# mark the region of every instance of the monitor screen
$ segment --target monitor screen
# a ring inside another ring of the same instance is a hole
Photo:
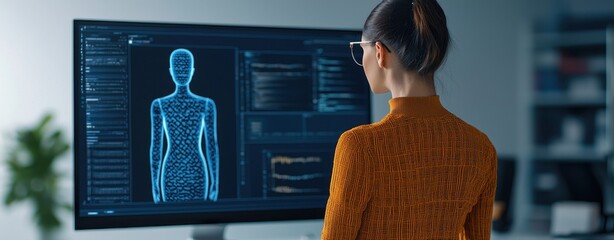
[[[322,218],[325,209],[336,141],[341,133],[353,127],[370,122],[370,91],[362,69],[352,61],[348,42],[360,40],[361,33],[356,31],[146,23],[74,20],[75,229],[299,219]]]

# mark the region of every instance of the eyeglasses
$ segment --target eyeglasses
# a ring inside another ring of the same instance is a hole
[[[363,61],[364,50],[361,45],[366,44],[370,44],[371,46],[375,45],[378,41],[361,41],[359,42],[351,42],[350,41],[349,46],[351,50],[352,57],[355,63],[360,66],[363,66],[362,59]],[[388,52],[391,52],[388,48],[387,46],[380,42]],[[354,45],[360,45],[361,47],[354,47]]]

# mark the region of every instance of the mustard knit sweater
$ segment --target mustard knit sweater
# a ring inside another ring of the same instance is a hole
[[[389,100],[390,113],[379,122],[354,128],[342,134],[337,145],[322,237],[323,240],[336,239],[344,240],[353,239],[469,239],[473,240],[490,239],[491,219],[496,183],[497,155],[494,147],[486,135],[446,110],[441,104],[438,96],[424,97],[403,97]]]

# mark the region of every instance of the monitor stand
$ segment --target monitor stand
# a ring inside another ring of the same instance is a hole
[[[224,234],[226,226],[226,224],[207,224],[203,225],[197,225],[193,226],[192,232],[192,236],[187,240],[224,240]]]

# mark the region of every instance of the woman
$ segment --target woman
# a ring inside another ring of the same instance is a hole
[[[445,109],[441,104],[434,85],[434,74],[445,58],[449,40],[445,14],[436,0],[383,0],[371,13],[365,23],[361,42],[351,43],[355,61],[363,67],[372,91],[376,93],[391,92],[393,98],[389,101],[390,113],[379,122],[354,128],[342,134],[338,142],[335,156],[328,203],[326,210],[322,239],[490,239],[491,216],[496,184],[497,155],[495,149],[487,136]],[[358,48],[363,50],[362,59],[355,53]]]

